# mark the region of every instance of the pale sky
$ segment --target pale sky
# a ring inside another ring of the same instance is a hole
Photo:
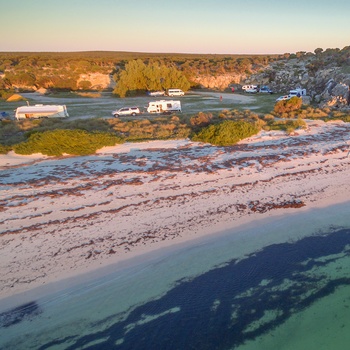
[[[18,0],[0,0],[0,51],[88,51],[92,50],[174,53],[237,54],[273,54],[294,53],[298,51],[312,52],[317,48],[342,48],[350,45],[350,0],[179,0]]]

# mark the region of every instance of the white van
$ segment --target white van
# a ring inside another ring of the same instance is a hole
[[[172,97],[173,96],[184,96],[184,92],[180,89],[168,89],[167,94],[167,95]]]

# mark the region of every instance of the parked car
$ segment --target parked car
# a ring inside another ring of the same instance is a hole
[[[273,91],[267,86],[262,86],[261,88],[260,86],[259,92],[262,93],[266,93],[273,94]]]
[[[149,91],[148,94],[149,96],[156,97],[163,96],[165,95],[165,91]]]
[[[125,116],[135,116],[141,113],[139,108],[137,107],[124,107],[118,110],[113,111],[112,114],[114,117]]]
[[[247,93],[257,93],[258,91],[258,89],[256,88],[253,88],[249,89],[245,89],[244,91]]]
[[[280,96],[280,97],[276,99],[276,102],[284,100],[288,100],[293,96],[287,95],[282,95],[284,96]]]

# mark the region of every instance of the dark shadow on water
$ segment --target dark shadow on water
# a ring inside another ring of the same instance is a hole
[[[0,314],[0,328],[5,327],[3,328],[9,327],[15,324],[19,323],[24,320],[29,320],[38,315],[41,314],[42,311],[39,306],[35,301],[34,301],[22,305]]]
[[[273,329],[289,318],[292,314],[310,306],[314,302],[334,292],[337,287],[350,284],[350,278],[333,279],[320,272],[317,276],[312,272],[349,254],[348,247],[350,243],[350,229],[337,229],[325,234],[303,238],[298,241],[271,245],[241,260],[233,260],[226,263],[190,280],[181,280],[162,297],[134,307],[125,320],[114,323],[104,330],[80,337],[76,335],[75,345],[67,345],[66,349],[207,349],[232,349]],[[42,345],[39,349],[43,350],[57,344],[64,346],[65,339],[56,339],[51,342]],[[106,320],[101,320],[101,327]],[[342,256],[335,256],[341,252]],[[116,320],[118,315],[114,315]]]

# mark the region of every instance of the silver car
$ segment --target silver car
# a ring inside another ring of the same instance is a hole
[[[123,107],[122,109],[116,110],[112,112],[112,115],[116,117],[123,116],[135,116],[141,113],[139,108],[137,107]]]

